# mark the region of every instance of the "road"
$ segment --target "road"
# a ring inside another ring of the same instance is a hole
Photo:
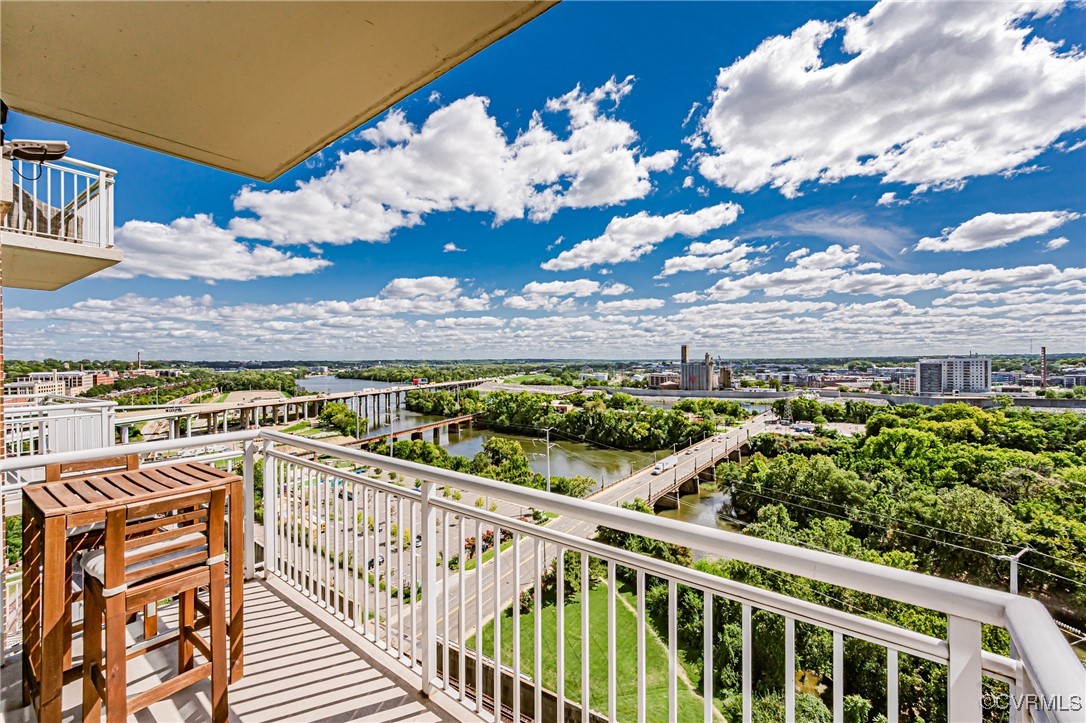
[[[465,640],[473,636],[479,620],[484,624],[508,606],[522,590],[532,586],[535,578],[535,538],[518,540],[520,565],[514,566],[515,549],[511,546],[500,553],[501,577],[496,582],[495,563],[493,558],[475,570],[463,572],[463,582],[466,592],[462,600],[465,617]],[[727,454],[749,438],[766,430],[771,416],[764,412],[738,427],[675,453],[676,465],[661,475],[653,475],[651,465],[594,493],[589,499],[596,502],[616,506],[637,498],[648,499],[650,486],[667,484],[668,476],[678,475],[679,479],[706,464],[706,456],[715,461],[726,459]],[[452,641],[458,640],[461,577],[459,571],[449,571],[447,588],[449,633]],[[572,517],[557,517],[546,525],[548,529],[587,539],[595,534],[596,524]],[[449,557],[458,553],[458,535],[478,538],[474,520],[465,520],[465,530],[461,532],[457,523],[450,515],[449,542]],[[557,555],[554,546],[547,544],[543,553],[541,566],[544,571]],[[404,608],[405,630],[410,630],[409,616],[419,612],[409,605]],[[393,629],[400,629],[398,606],[394,606],[390,619]],[[444,633],[444,607],[438,607],[438,629]],[[443,571],[439,570],[438,583],[443,584]],[[481,616],[476,608],[481,600]],[[421,627],[421,619],[416,617],[416,625]],[[476,579],[482,574],[481,585]]]

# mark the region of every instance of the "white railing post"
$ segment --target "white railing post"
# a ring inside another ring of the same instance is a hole
[[[436,527],[437,511],[432,502],[435,492],[435,483],[424,479],[421,489],[422,557],[423,576],[420,598],[422,607],[423,635],[421,656],[422,672],[422,694],[429,696],[434,688],[434,680],[436,676],[437,654],[436,642],[437,638],[436,560],[437,540]],[[482,638],[482,630],[477,630],[476,635],[479,642]],[[482,551],[478,552],[480,564],[482,560]],[[482,600],[477,600],[475,605],[481,605]],[[475,573],[481,575],[481,567]],[[480,665],[481,656],[476,662]]]
[[[244,528],[245,549],[244,554],[244,576],[247,581],[255,578],[255,486],[254,467],[255,441],[245,442],[243,460],[244,498],[244,517],[245,521]],[[267,455],[264,464],[266,471],[268,466]]]
[[[107,200],[106,192],[107,182],[107,176],[105,172],[100,170],[98,174],[98,207],[97,220],[98,222],[97,245],[102,248],[106,248],[109,230],[108,226],[109,220],[105,204]],[[90,202],[89,196],[87,200],[88,206]]]
[[[114,416],[112,408],[107,406],[101,409],[101,446],[113,446],[115,442],[115,438],[113,426],[113,420]]]
[[[982,669],[981,624],[976,621],[950,615],[948,618],[947,639],[949,651],[947,704],[948,708],[947,720],[952,721],[979,721],[983,719],[982,700]]]
[[[269,440],[264,440],[263,447],[264,468],[263,477],[264,522],[263,526],[264,538],[264,579],[270,577],[273,571],[277,566],[276,556],[275,523],[277,514],[276,501],[278,489],[277,472],[277,466],[275,460],[268,455],[274,444]]]

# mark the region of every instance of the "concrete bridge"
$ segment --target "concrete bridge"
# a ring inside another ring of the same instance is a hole
[[[677,507],[679,495],[697,493],[702,479],[712,479],[716,465],[729,459],[737,461],[752,437],[766,430],[770,413],[762,413],[752,418],[738,428],[711,437],[658,460],[665,463],[674,459],[674,465],[659,474],[653,474],[655,465],[648,466],[596,491],[588,499],[606,504],[619,505],[641,497],[655,509],[672,509]]]
[[[442,429],[448,429],[447,435],[458,434],[463,427],[470,426],[479,413],[475,413],[441,420],[418,426],[389,432],[364,438],[350,443],[344,446],[357,447],[364,447],[372,443],[384,441],[391,439],[393,443],[406,436],[413,440],[424,440],[424,433],[432,430],[432,440],[434,444],[440,444],[440,437]]]
[[[201,428],[207,433],[229,430],[232,425],[236,428],[247,429],[257,426],[281,425],[317,417],[328,402],[343,402],[372,422],[391,419],[392,411],[402,406],[406,393],[414,389],[439,390],[460,390],[476,387],[488,381],[488,378],[371,389],[325,394],[313,394],[291,397],[275,397],[235,402],[192,404],[169,403],[152,406],[117,407],[116,422],[121,443],[128,443],[131,428],[137,424],[158,420],[167,421],[166,436],[172,439],[182,436],[182,421],[185,436],[192,436],[193,428]]]

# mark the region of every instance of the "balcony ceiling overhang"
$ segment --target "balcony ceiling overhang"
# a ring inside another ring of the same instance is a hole
[[[5,0],[2,15],[2,73],[0,87],[7,105],[18,111],[261,180],[272,180],[322,148],[550,8],[555,2],[498,1],[394,2],[50,2],[32,0]]]

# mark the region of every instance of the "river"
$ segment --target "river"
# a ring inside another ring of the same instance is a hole
[[[589,444],[551,438],[550,469],[553,476],[586,476],[608,485],[636,470],[652,464],[654,457],[652,453],[608,449]],[[542,475],[547,473],[547,453],[545,440],[540,438],[468,428],[450,439],[444,431],[441,436],[442,445],[453,455],[471,457],[478,453],[487,439],[497,436],[518,441],[528,456],[531,468]],[[362,379],[344,379],[322,376],[298,380],[298,385],[307,391],[321,393],[334,393],[360,390],[370,388],[383,388],[403,385]],[[401,408],[391,423],[371,426],[368,435],[373,436],[438,421],[443,417],[417,413]],[[432,440],[431,433],[426,432],[424,439]]]

